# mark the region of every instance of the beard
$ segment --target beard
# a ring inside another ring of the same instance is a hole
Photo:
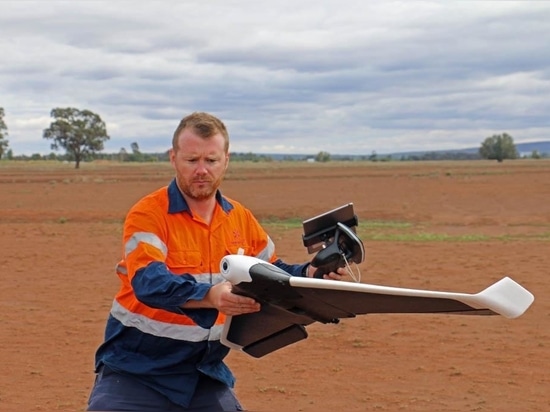
[[[177,183],[180,190],[188,197],[194,200],[205,200],[214,197],[217,190],[221,184],[222,178],[221,176],[218,180],[214,180],[207,178],[195,178],[190,181],[186,181],[183,179],[177,179]]]

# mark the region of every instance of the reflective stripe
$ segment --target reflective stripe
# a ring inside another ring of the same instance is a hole
[[[118,303],[115,298],[110,312],[113,317],[122,323],[125,327],[134,327],[142,332],[159,337],[171,338],[184,341],[199,342],[207,340],[220,340],[223,325],[214,325],[211,329],[207,329],[197,326],[172,324],[151,319],[143,315],[137,314],[130,311]]]
[[[220,274],[222,273],[217,273],[209,274],[211,273],[206,273],[204,274],[192,274],[196,280],[197,282],[210,284],[214,285],[222,282],[226,279]]]
[[[127,268],[124,266],[120,264],[117,264],[115,268],[117,274],[124,275],[128,276]]]
[[[275,251],[275,247],[274,243],[268,235],[268,242],[265,248],[259,253],[255,256],[259,259],[269,262]]]
[[[135,232],[131,237],[125,244],[125,257],[137,248],[139,243],[142,242],[150,245],[160,250],[165,257],[167,256],[167,252],[168,250],[166,245],[158,236],[153,233],[147,232]]]
[[[219,273],[214,273],[212,274],[208,273],[203,274],[191,274],[195,278],[197,282],[204,283],[212,284],[214,285],[222,282],[226,279]],[[127,268],[123,264],[118,264],[115,269],[117,274],[127,276],[128,274]]]

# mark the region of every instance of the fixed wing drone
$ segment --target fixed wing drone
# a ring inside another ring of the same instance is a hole
[[[424,313],[473,315],[500,315],[512,319],[521,316],[534,301],[534,295],[510,278],[505,277],[482,291],[474,294],[401,288],[350,282],[319,279],[322,275],[352,262],[361,263],[364,258],[364,248],[362,242],[354,233],[353,226],[357,225],[357,219],[353,214],[352,204],[349,204],[304,222],[304,244],[311,253],[318,251],[312,262],[319,269],[314,278],[296,277],[269,263],[253,257],[241,255],[227,255],[220,263],[221,274],[233,285],[233,292],[254,298],[262,304],[259,312],[228,317],[222,333],[222,343],[231,348],[242,351],[254,357],[260,357],[308,337],[305,327],[315,322],[336,323],[343,318],[352,318],[361,314]]]

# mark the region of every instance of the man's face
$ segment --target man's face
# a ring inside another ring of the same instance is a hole
[[[184,129],[179,136],[178,141],[178,151],[170,150],[170,160],[176,172],[176,176],[179,188],[188,197],[195,200],[203,200],[208,199],[214,196],[223,179],[229,160],[229,154],[225,152],[224,147],[225,143],[223,135],[219,133],[205,139],[197,135],[190,129]]]

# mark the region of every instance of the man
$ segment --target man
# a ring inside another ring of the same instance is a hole
[[[116,269],[121,282],[120,290],[115,297],[106,326],[105,340],[96,353],[96,380],[89,399],[88,410],[191,411],[238,411],[242,409],[233,391],[235,379],[223,360],[229,350],[219,342],[225,316],[251,313],[260,310],[259,303],[250,298],[231,293],[231,285],[223,279],[219,271],[220,260],[227,254],[243,253],[268,261],[296,276],[312,276],[316,269],[309,264],[291,265],[277,259],[274,244],[249,210],[234,200],[225,197],[218,191],[229,163],[229,137],[225,126],[218,118],[206,113],[194,113],[182,119],[173,136],[170,160],[175,172],[175,179],[168,185],[144,197],[131,208],[125,220],[123,234],[123,257]],[[345,272],[327,274],[325,278],[340,279]]]

